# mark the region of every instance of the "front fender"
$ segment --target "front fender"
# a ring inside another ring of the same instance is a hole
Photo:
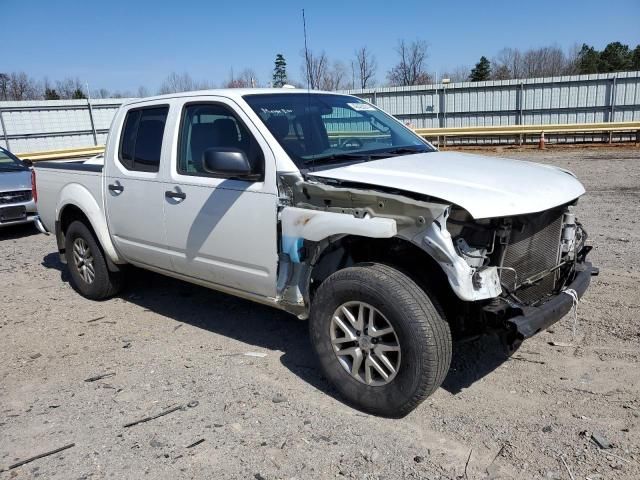
[[[59,223],[63,211],[66,207],[72,205],[80,209],[88,219],[105,253],[112,262],[121,264],[125,262],[118,254],[111,240],[108,229],[105,216],[103,211],[93,195],[87,188],[78,183],[71,183],[64,186],[59,196],[59,200],[56,209],[56,219]]]
[[[390,218],[374,217],[357,218],[349,214],[307,209],[292,207],[286,207],[281,211],[282,241],[282,252],[287,254],[295,264],[299,262],[298,252],[302,244],[302,240],[307,240],[317,242],[335,235],[355,235],[373,238],[391,238],[397,234],[397,228],[396,221]]]

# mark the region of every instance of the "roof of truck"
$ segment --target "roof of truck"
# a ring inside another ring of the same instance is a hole
[[[128,100],[124,105],[134,104],[136,103],[164,99],[198,96],[220,96],[232,98],[237,98],[250,95],[285,94],[298,94],[302,93],[315,94],[330,94],[335,95],[341,93],[334,92],[293,88],[225,88],[221,89],[212,89],[174,93],[149,97]]]

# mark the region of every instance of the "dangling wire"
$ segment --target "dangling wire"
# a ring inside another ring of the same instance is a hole
[[[567,288],[561,292],[569,295],[572,299],[572,305],[571,310],[573,314],[573,323],[572,330],[573,338],[575,341],[577,325],[578,317],[578,307],[579,299],[577,291],[573,289]]]

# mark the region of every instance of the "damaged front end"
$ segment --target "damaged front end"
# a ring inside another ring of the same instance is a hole
[[[307,180],[297,173],[279,175],[280,204],[279,218],[280,232],[280,252],[278,282],[278,301],[282,307],[302,318],[307,316],[309,304],[309,291],[313,282],[326,276],[321,273],[316,277],[311,277],[311,271],[317,267],[321,256],[334,255],[327,264],[320,266],[329,273],[354,263],[352,256],[331,247],[345,237],[356,237],[368,239],[395,239],[417,247],[438,263],[448,279],[450,287],[461,300],[472,301],[496,297],[501,291],[497,269],[477,269],[457,253],[447,228],[447,218],[452,207],[440,200],[421,197],[412,198],[407,192],[386,191],[381,189],[372,190],[366,186],[327,181]]]
[[[592,248],[586,245],[587,233],[571,211],[571,206],[565,205],[542,212],[496,219],[473,220],[465,210],[454,209],[450,215],[448,227],[453,237],[458,253],[470,264],[475,265],[478,273],[488,269],[498,271],[501,294],[490,301],[482,303],[481,312],[488,324],[509,329],[512,341],[528,338],[562,318],[587,288],[591,276],[598,273],[585,258]]]
[[[467,332],[490,328],[508,328],[512,341],[529,337],[558,320],[571,309],[573,298],[561,292],[575,289],[577,298],[583,294],[593,270],[585,257],[591,248],[585,245],[587,234],[567,205],[532,214],[488,219],[473,219],[466,210],[443,201],[407,193],[336,181],[307,180],[296,172],[279,176],[280,205],[279,209],[280,243],[277,300],[281,307],[303,318],[308,315],[311,288],[335,271],[361,261],[380,261],[380,257],[357,253],[377,241],[386,239],[385,248],[418,248],[407,255],[427,254],[445,275],[455,306],[443,305],[455,313],[447,315],[451,321],[465,325],[460,329]],[[423,266],[412,266],[419,275]],[[349,251],[345,246],[356,245]]]

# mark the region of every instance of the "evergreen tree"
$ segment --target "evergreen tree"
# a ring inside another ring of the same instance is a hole
[[[640,45],[637,45],[635,49],[633,51],[631,55],[631,69],[634,70],[640,70]]]
[[[600,62],[599,71],[602,73],[624,71],[630,69],[632,61],[631,57],[632,55],[628,45],[624,45],[619,42],[613,42],[608,44],[600,54]]]
[[[281,87],[287,83],[286,62],[285,57],[281,54],[277,54],[273,73],[273,87],[277,88]]]
[[[469,80],[473,82],[489,80],[491,75],[491,64],[489,60],[484,56],[482,56],[479,61],[472,70],[470,75]]]
[[[80,88],[76,88],[72,95],[72,99],[83,99],[87,98],[83,91]]]
[[[578,72],[580,74],[590,74],[599,72],[600,64],[600,53],[593,48],[593,47],[586,44],[583,44],[578,54],[577,62]]]
[[[61,96],[57,93],[55,89],[47,88],[45,88],[45,92],[44,94],[45,100],[59,100]]]

